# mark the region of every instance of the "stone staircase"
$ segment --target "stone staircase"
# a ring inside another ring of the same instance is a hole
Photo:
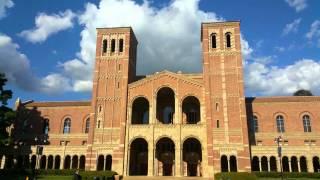
[[[213,180],[213,178],[194,177],[180,177],[164,176],[127,176],[123,177],[123,180]]]

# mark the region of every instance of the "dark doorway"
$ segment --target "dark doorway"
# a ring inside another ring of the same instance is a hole
[[[129,175],[141,175],[146,176],[148,173],[148,145],[147,141],[141,138],[137,138],[131,143],[130,148],[130,158],[129,171]]]

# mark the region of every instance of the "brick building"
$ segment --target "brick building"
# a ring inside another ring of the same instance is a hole
[[[187,74],[164,71],[144,76],[136,76],[136,51],[138,42],[131,27],[107,28],[97,28],[96,57],[93,84],[92,97],[91,101],[59,102],[22,102],[18,100],[16,104],[19,116],[12,132],[19,146],[18,150],[12,150],[2,156],[1,167],[9,168],[13,166],[30,166],[45,169],[60,169],[113,170],[126,176],[136,175],[157,176],[194,176],[211,177],[216,173],[222,171],[279,171],[281,167],[276,145],[274,139],[282,135],[282,166],[284,171],[304,171],[313,172],[319,169],[320,143],[320,97],[264,97],[248,98],[244,96],[243,66],[240,42],[240,22],[201,23],[201,36],[203,72],[198,74]],[[36,156],[36,145],[43,147],[42,155]],[[19,145],[20,141],[25,143]]]

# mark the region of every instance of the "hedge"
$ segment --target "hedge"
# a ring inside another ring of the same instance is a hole
[[[81,178],[90,180],[94,178],[94,177],[98,177],[101,179],[112,179],[113,176],[117,174],[116,172],[112,171],[79,171],[79,174],[83,177]],[[33,174],[31,169],[4,169],[0,170],[0,177],[14,177],[27,176],[31,177]],[[39,169],[41,170],[36,170],[37,177],[38,176],[70,176],[74,175],[74,174],[76,170],[43,170]]]
[[[253,174],[246,172],[227,172],[229,173],[225,172],[227,173],[219,173],[215,174],[215,179],[218,180],[257,180],[257,177]]]
[[[299,172],[294,172],[288,173],[290,172],[284,172],[283,175],[283,177],[288,178],[309,178],[320,179],[320,173],[310,173],[305,172],[297,173]],[[279,172],[254,172],[254,174],[258,177],[275,178],[279,178],[281,177],[281,173]]]

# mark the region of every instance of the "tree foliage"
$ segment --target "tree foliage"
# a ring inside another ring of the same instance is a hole
[[[313,96],[312,92],[310,90],[300,89],[301,90],[297,90],[293,95],[294,96]]]
[[[10,139],[8,129],[12,124],[16,116],[16,114],[11,108],[7,107],[7,104],[8,100],[12,98],[12,91],[10,90],[5,90],[4,87],[7,81],[4,74],[2,73],[0,73],[0,146],[6,145],[10,143]]]

